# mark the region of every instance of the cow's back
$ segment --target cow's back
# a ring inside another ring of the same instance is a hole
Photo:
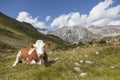
[[[25,48],[20,50],[21,52],[21,57],[20,55],[21,60],[22,60],[26,61],[28,56],[28,52],[30,51],[30,48]]]

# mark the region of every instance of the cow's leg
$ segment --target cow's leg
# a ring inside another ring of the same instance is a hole
[[[47,62],[50,62],[51,60],[48,56]]]
[[[46,52],[45,50],[44,52],[44,57],[43,55],[44,62],[50,62],[51,61]]]
[[[28,57],[27,60],[27,64],[36,64],[36,61],[34,60],[30,57]]]
[[[36,64],[36,61],[34,60],[32,60],[30,64]]]
[[[48,56],[46,52],[47,51],[44,51],[44,55],[43,56],[44,62],[48,62]]]
[[[43,58],[40,58],[39,62],[36,64],[40,65],[45,63],[45,62]]]
[[[21,51],[19,51],[16,57],[16,60],[12,66],[15,67],[13,66],[17,66],[16,65],[19,61],[20,59]]]

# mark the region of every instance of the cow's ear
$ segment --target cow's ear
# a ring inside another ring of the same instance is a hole
[[[45,48],[47,48],[51,46],[52,42],[51,41],[47,41],[45,44]]]

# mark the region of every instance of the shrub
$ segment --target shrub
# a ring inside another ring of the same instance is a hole
[[[81,42],[80,43],[79,41],[78,46],[85,46],[85,43]]]
[[[103,40],[98,41],[98,43],[103,44],[107,43],[106,42],[106,41],[102,39]]]

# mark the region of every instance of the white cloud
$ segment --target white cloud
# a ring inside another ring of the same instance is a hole
[[[79,12],[75,12],[71,13],[71,14],[68,20],[68,26],[75,26],[84,25],[87,18],[87,15],[84,14],[82,15],[81,16]]]
[[[53,22],[52,21],[51,26],[59,26],[59,28],[64,27],[62,26],[67,26],[69,24],[67,22],[70,16],[69,14],[67,15],[62,15],[57,18],[55,18]]]
[[[38,17],[33,18],[30,14],[24,11],[20,12],[19,13],[19,14],[16,19],[21,22],[25,22],[29,23],[35,27],[36,28],[45,28],[46,27],[44,22],[38,20]]]
[[[82,15],[81,17],[79,12],[73,12],[71,13],[70,13],[66,15],[65,14],[60,16],[59,17],[54,19],[54,20],[51,24],[52,27],[56,26],[60,26],[58,27],[60,28],[64,26],[77,26],[83,24],[84,24],[85,20],[87,16],[88,15]]]
[[[112,21],[107,25],[120,25],[120,20],[116,20],[118,21]]]
[[[80,24],[79,22],[80,20],[80,15],[77,11],[76,13],[72,13],[70,16],[70,19],[68,19],[68,26],[75,26],[76,24],[76,26]]]
[[[90,10],[89,14],[80,14],[80,12],[74,12],[62,15],[54,19],[52,23],[51,24],[52,27],[57,26],[60,28],[66,26],[86,26],[95,25],[99,26],[103,25],[101,26],[107,25],[111,25],[109,24],[114,25],[120,24],[119,23],[120,20],[114,21],[115,20],[119,18],[120,18],[120,5],[119,5],[112,7],[111,5],[114,3],[113,0],[106,0],[104,1],[99,3]]]
[[[112,0],[106,0],[103,2],[101,2],[94,7],[92,9],[89,14],[88,18],[88,22],[90,19],[90,21],[97,20],[108,17],[108,15],[106,15],[110,13],[106,13],[108,11],[109,7],[113,2]]]
[[[90,23],[90,25],[92,25],[103,26],[109,22],[111,20],[106,18],[104,19],[105,18],[98,20]]]
[[[51,17],[49,16],[48,15],[45,19],[45,21],[49,21]]]

